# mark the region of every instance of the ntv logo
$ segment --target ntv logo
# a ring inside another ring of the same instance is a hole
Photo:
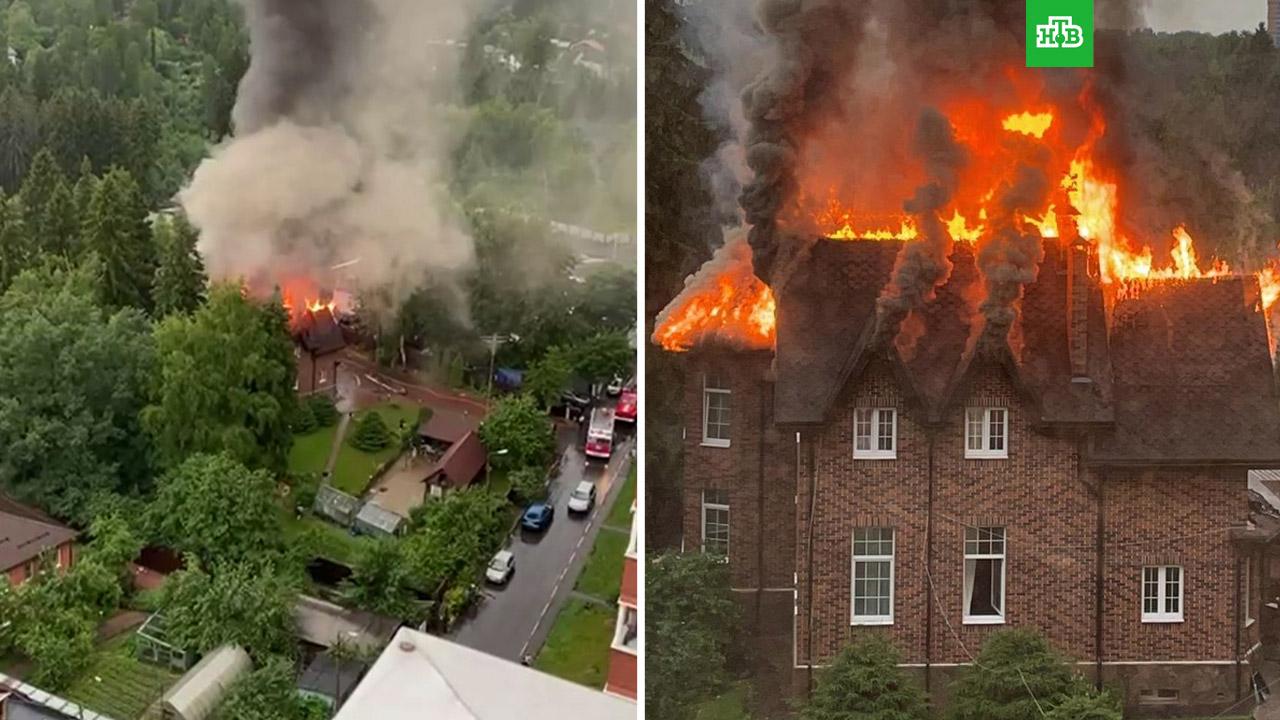
[[[1082,26],[1074,23],[1071,16],[1050,16],[1046,24],[1036,25],[1036,47],[1042,49],[1056,49],[1060,48],[1071,49],[1083,47],[1084,41],[1084,30]]]
[[[1026,0],[1026,67],[1094,67],[1094,0]]]

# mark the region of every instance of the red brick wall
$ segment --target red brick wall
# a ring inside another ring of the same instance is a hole
[[[74,561],[74,543],[68,542],[58,547],[56,551],[57,555],[56,562],[60,572],[64,572],[69,569]],[[27,562],[6,570],[2,574],[7,577],[9,583],[14,586],[25,582],[29,577],[27,570]]]
[[[637,697],[637,655],[612,648],[606,686],[606,690],[613,693],[634,699]]]

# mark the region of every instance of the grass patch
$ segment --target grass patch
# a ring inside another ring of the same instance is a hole
[[[622,528],[629,528],[632,522],[631,511],[631,506],[636,496],[636,466],[632,464],[629,475],[604,524]]]
[[[310,474],[319,474],[323,472],[331,449],[337,425],[319,429],[307,434],[294,436],[288,459],[288,472],[295,477]]]
[[[577,591],[614,603],[619,595],[626,551],[630,538],[629,534],[607,528],[601,528],[592,548],[591,553],[576,586]]]
[[[574,598],[569,601],[558,615],[546,642],[533,664],[537,669],[576,683],[599,689],[605,685],[610,653],[610,642],[613,634],[616,618],[615,611]]]
[[[354,447],[347,441],[342,442],[335,464],[331,481],[334,487],[358,498],[366,489],[373,473],[385,463],[400,454],[402,450],[399,442],[394,439],[388,447],[374,453],[368,453]],[[406,428],[412,429],[417,423],[419,412],[418,406],[388,402],[358,413],[350,422],[347,433],[349,438],[362,417],[369,412],[378,412],[394,437],[399,437],[402,421]]]
[[[695,710],[694,720],[749,720],[750,716],[747,711],[746,705],[747,699],[747,687],[745,682],[739,682],[728,685],[721,694],[705,701]]]
[[[508,470],[499,470],[495,469],[490,472],[488,482],[487,488],[496,495],[505,499],[507,498],[512,486],[512,482],[510,478],[510,474]]]
[[[181,676],[163,668],[145,663],[133,657],[129,645],[134,633],[127,633],[108,642],[96,650],[87,671],[62,694],[66,698],[97,712],[119,720],[136,720]]]
[[[297,517],[291,509],[281,508],[283,529],[287,544],[291,547],[308,542],[315,556],[351,566],[363,548],[372,541],[366,538],[352,535],[345,529],[310,514]]]

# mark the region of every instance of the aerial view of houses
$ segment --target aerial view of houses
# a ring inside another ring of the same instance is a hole
[[[0,0],[0,277],[0,718],[7,720],[320,720],[327,718],[637,717],[636,438],[636,35],[634,2],[407,3],[396,0]]]
[[[645,709],[653,717],[691,720],[764,718],[922,720],[1280,717],[1276,540],[1280,535],[1280,391],[1277,386],[1280,204],[1276,189],[1280,52],[1273,40],[1280,4],[1265,3],[954,2],[762,3],[651,2],[646,17],[649,77],[647,293]]]

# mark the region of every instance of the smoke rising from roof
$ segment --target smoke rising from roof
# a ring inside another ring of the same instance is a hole
[[[324,283],[331,266],[358,258],[345,289],[389,288],[392,301],[400,300],[429,277],[446,282],[471,268],[475,250],[464,224],[442,188],[452,138],[436,115],[456,84],[456,55],[426,40],[461,37],[478,8],[436,0],[238,0],[244,5],[250,33],[251,64],[241,83],[233,115],[235,133],[201,165],[179,199],[201,234],[200,248],[213,277],[245,279],[252,287],[266,289],[300,275]]]

